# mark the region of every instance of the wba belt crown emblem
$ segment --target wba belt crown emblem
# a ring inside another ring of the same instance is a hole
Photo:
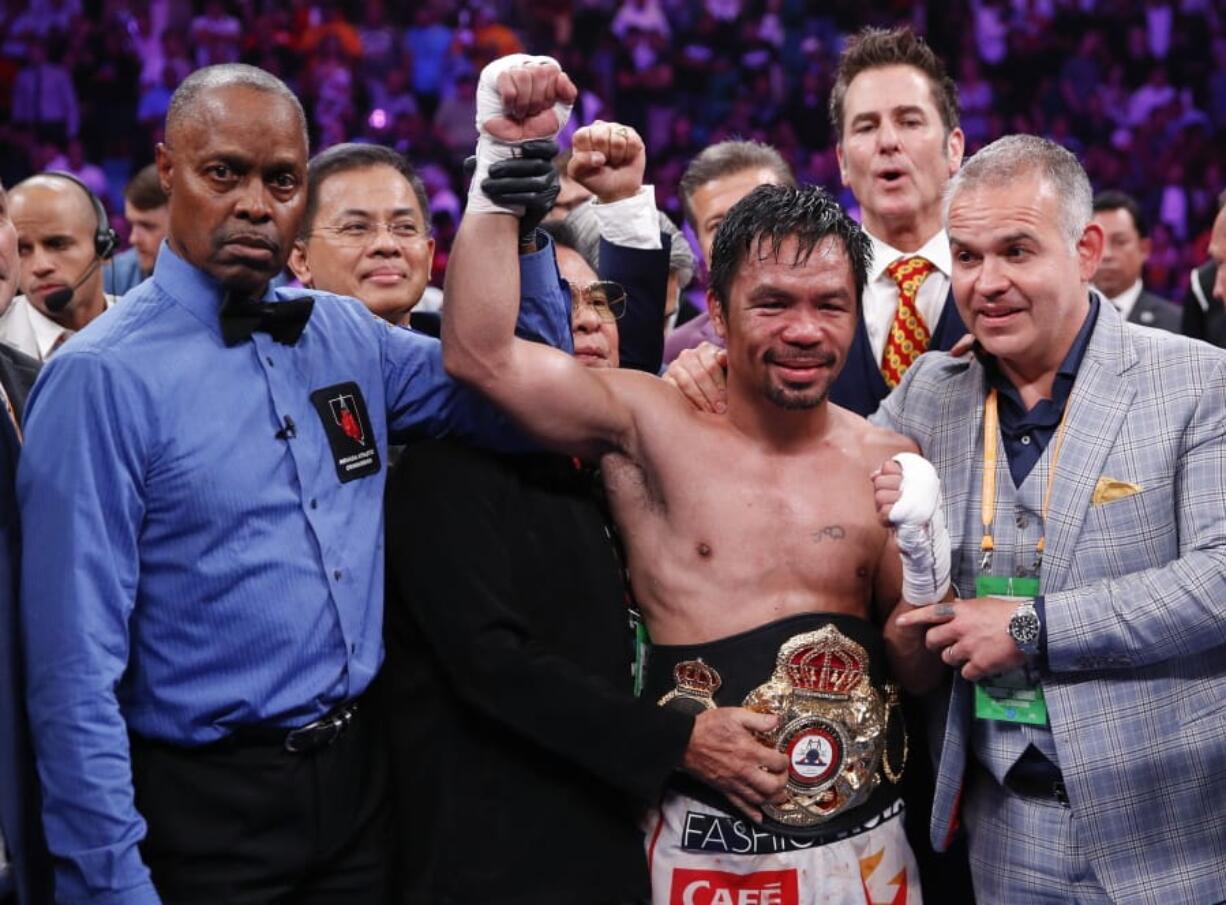
[[[771,680],[749,692],[743,704],[748,709],[780,716],[779,728],[763,737],[789,759],[786,804],[764,804],[763,811],[778,823],[795,827],[813,827],[866,801],[880,782],[879,771],[885,745],[887,705],[871,683],[868,671],[869,658],[864,648],[831,626],[792,637],[780,647]]]

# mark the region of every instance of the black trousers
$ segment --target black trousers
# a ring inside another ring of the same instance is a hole
[[[387,748],[373,715],[360,710],[350,728],[330,746],[292,755],[275,744],[246,744],[230,741],[189,749],[132,737],[132,758],[136,805],[149,827],[140,851],[165,905],[385,905],[390,900],[388,863],[390,810]]]

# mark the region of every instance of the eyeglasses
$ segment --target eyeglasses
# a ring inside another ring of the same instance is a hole
[[[380,230],[385,230],[396,243],[406,245],[429,237],[429,232],[413,221],[404,220],[387,223],[368,221],[346,223],[339,226],[325,226],[312,231],[312,235],[323,233],[327,234],[330,240],[341,246],[357,248],[365,247],[375,240]]]
[[[581,287],[570,285],[572,300],[572,315],[576,314],[584,307],[591,307],[603,322],[614,322],[624,315],[627,304],[627,297],[625,289],[621,284],[611,281],[595,281]]]

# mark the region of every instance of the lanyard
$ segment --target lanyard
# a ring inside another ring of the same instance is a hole
[[[997,391],[993,388],[988,393],[984,406],[984,465],[982,479],[981,519],[983,528],[981,544],[982,555],[979,573],[986,574],[989,570],[994,544],[992,531],[995,513],[998,454],[999,424]],[[1046,527],[1051,497],[1066,426],[1066,419],[1071,399],[1065,405],[1053,443],[1046,486],[1041,506],[1042,523],[1040,536],[1036,546],[1035,575],[1039,572],[1046,544]]]

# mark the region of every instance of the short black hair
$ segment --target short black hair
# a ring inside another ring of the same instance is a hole
[[[331,147],[309,160],[307,180],[307,203],[300,230],[300,238],[305,239],[313,229],[318,209],[319,195],[322,184],[330,177],[339,173],[385,166],[397,171],[411,186],[421,209],[424,221],[421,228],[429,230],[431,226],[431,214],[428,196],[424,184],[411,163],[404,155],[391,148],[375,144],[343,143]]]
[[[1093,200],[1093,212],[1112,211],[1122,209],[1127,210],[1133,220],[1134,226],[1140,238],[1145,239],[1149,234],[1149,223],[1138,201],[1130,195],[1122,191],[1116,190],[1106,190],[1097,194]]]
[[[842,242],[852,268],[857,309],[860,305],[872,254],[871,240],[823,188],[816,186],[793,187],[767,184],[756,188],[732,207],[718,229],[713,239],[710,278],[710,288],[724,312],[728,311],[730,286],[751,248],[763,259],[777,256],[784,241],[794,236],[799,242],[794,266],[804,264],[815,247],[825,238],[832,237]]]

